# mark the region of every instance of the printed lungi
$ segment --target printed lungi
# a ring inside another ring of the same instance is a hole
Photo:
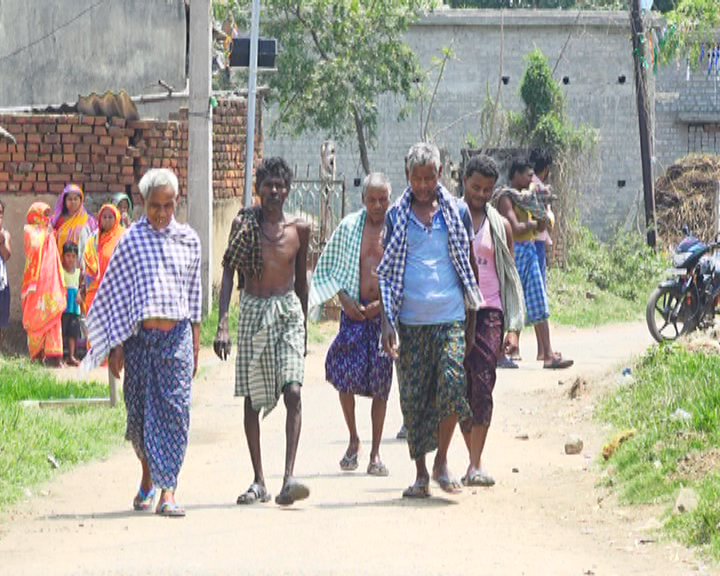
[[[342,310],[340,320],[340,330],[328,350],[325,363],[326,380],[340,392],[380,398],[387,401],[392,383],[392,358],[381,354],[379,347],[381,329],[379,316],[372,320],[356,321],[350,319]]]
[[[305,321],[300,300],[293,291],[283,296],[264,298],[256,297],[243,292],[240,299],[238,328],[235,395],[249,397],[254,410],[259,411],[263,408],[265,417],[275,407],[285,385],[292,383],[302,384],[304,376],[305,334]]]
[[[546,289],[543,279],[536,247],[534,242],[515,242],[514,247],[516,268],[522,284],[523,288],[526,311],[526,325],[537,324],[549,318],[550,313]]]
[[[492,420],[493,406],[493,391],[496,380],[496,368],[502,352],[504,319],[503,312],[497,309],[488,308],[477,311],[476,332],[474,346],[464,362],[467,379],[467,396],[473,417],[461,422],[463,432],[470,432],[472,425],[489,426]]]
[[[397,367],[401,407],[408,434],[407,440],[411,459],[416,459],[437,448],[437,431],[439,422],[454,413],[460,422],[472,416],[466,397],[466,380],[463,365],[465,349],[465,325],[463,321],[443,324],[415,326],[399,324],[400,345]]]
[[[179,322],[171,331],[141,329],[137,335],[131,337],[124,343],[125,363],[124,395],[127,412],[127,424],[126,437],[132,444],[138,457],[146,460],[150,468],[153,484],[160,489],[176,489],[177,479],[187,449],[192,376],[194,367],[191,323],[187,320]]]

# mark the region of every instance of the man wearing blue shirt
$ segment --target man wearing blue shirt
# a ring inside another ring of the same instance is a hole
[[[467,342],[472,342],[475,314],[466,314],[466,310],[477,310],[483,299],[478,289],[476,265],[471,253],[473,229],[469,211],[464,202],[453,197],[439,182],[442,169],[439,152],[433,144],[421,143],[411,147],[406,159],[406,169],[410,185],[387,213],[383,243],[386,250],[378,269],[382,306],[382,344],[385,352],[396,358],[402,412],[407,431],[410,455],[416,465],[416,481],[402,495],[409,498],[429,497],[429,474],[425,461],[427,453],[437,449],[431,477],[448,493],[461,492],[461,485],[448,471],[447,452],[457,421],[469,417],[470,411],[466,396],[466,383],[463,365]]]

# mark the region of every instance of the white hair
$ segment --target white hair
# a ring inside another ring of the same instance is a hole
[[[144,200],[147,200],[152,191],[156,188],[170,186],[173,190],[175,199],[177,199],[179,192],[179,185],[177,177],[172,170],[165,168],[154,168],[147,171],[141,179],[138,185],[140,193]]]
[[[390,181],[383,173],[377,172],[373,172],[366,176],[363,181],[362,188],[362,197],[364,200],[367,190],[370,188],[386,188],[389,197],[392,193],[392,189]]]
[[[440,153],[436,145],[430,143],[420,142],[412,146],[407,153],[405,161],[405,166],[408,174],[411,174],[414,167],[419,166],[424,166],[430,164],[434,165],[436,172],[440,170],[441,164]]]

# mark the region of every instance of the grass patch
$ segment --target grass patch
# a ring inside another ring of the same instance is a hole
[[[643,236],[636,233],[619,233],[608,243],[600,243],[587,228],[580,228],[569,252],[567,266],[563,269],[556,268],[550,269],[548,278],[551,319],[553,323],[583,327],[595,326],[608,323],[636,320],[643,317],[648,296],[655,287],[663,269],[667,267],[664,257],[656,254],[646,246]]]
[[[636,434],[620,446],[610,460],[611,480],[622,500],[628,503],[670,502],[680,485],[696,488],[701,502],[695,511],[668,518],[667,527],[678,539],[689,545],[708,547],[714,558],[720,558],[720,467],[717,448],[720,444],[720,388],[717,383],[720,372],[720,356],[690,351],[676,344],[653,347],[638,363],[634,372],[635,383],[615,390],[605,398],[598,410],[598,416],[612,423],[618,430],[635,429]],[[690,416],[677,418],[679,411],[683,411]]]
[[[60,465],[59,471],[64,471],[73,465],[107,455],[112,447],[121,441],[125,420],[124,410],[93,406],[79,406],[51,409],[23,408],[17,402],[21,400],[40,400],[107,396],[107,385],[94,382],[89,383],[58,381],[48,370],[21,360],[0,362],[0,468],[0,510],[23,497],[23,490],[51,478],[56,471],[47,458],[51,455]]]

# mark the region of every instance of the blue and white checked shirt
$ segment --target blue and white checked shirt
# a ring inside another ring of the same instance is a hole
[[[165,229],[158,231],[152,228],[145,215],[133,224],[117,245],[91,307],[87,318],[88,336],[92,347],[83,361],[83,368],[89,370],[99,365],[113,347],[121,344],[136,332],[143,320],[153,318],[180,320],[188,319],[193,323],[201,322],[201,311],[200,240],[195,231],[186,224],[180,224],[174,218]]]
[[[396,330],[396,324],[403,297],[405,268],[407,255],[407,229],[413,194],[409,186],[388,211],[386,219],[391,221],[395,219],[390,238],[384,238],[385,249],[383,258],[377,269],[383,306],[390,325]],[[442,185],[438,185],[437,192],[438,203],[448,228],[448,253],[463,287],[465,304],[466,309],[478,310],[483,301],[472,270],[469,258],[469,239],[456,205],[456,201]]]

